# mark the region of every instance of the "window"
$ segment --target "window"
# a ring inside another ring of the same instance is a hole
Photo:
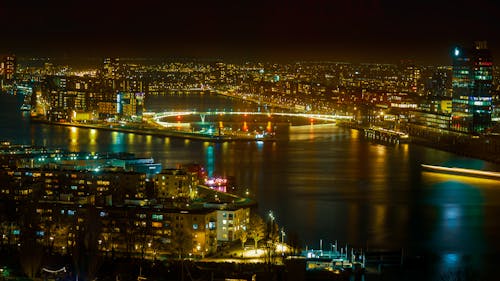
[[[211,230],[214,230],[216,227],[216,223],[212,221],[211,220],[208,224],[208,228]]]
[[[160,221],[163,220],[163,215],[161,214],[152,214],[152,220],[156,221]]]

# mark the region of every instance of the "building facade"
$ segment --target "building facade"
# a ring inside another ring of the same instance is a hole
[[[452,85],[453,89],[452,110],[452,129],[469,133],[477,133],[482,132],[491,125],[492,102],[492,96],[491,92],[492,86],[492,75],[493,65],[491,53],[487,48],[486,42],[476,42],[474,48],[464,48],[456,47],[453,51],[453,62]]]

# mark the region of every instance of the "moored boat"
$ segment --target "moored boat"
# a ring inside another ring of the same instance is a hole
[[[492,179],[496,180],[500,180],[500,172],[488,171],[472,169],[452,167],[421,164],[421,167],[425,170],[433,172],[449,174],[456,175],[472,177]]]

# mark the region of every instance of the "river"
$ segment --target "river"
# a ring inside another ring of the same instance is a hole
[[[196,162],[206,166],[212,174],[234,177],[239,188],[248,189],[258,202],[259,211],[264,217],[271,209],[277,223],[285,229],[287,237],[298,237],[304,247],[319,248],[320,238],[325,246],[337,240],[339,244],[372,249],[403,249],[409,257],[421,257],[424,261],[419,274],[408,273],[407,280],[429,279],[442,280],[451,274],[472,273],[479,280],[493,277],[500,258],[500,182],[491,180],[441,175],[421,171],[420,163],[446,165],[500,171],[499,165],[412,144],[386,145],[365,140],[359,132],[333,125],[303,126],[281,129],[277,125],[279,136],[277,142],[241,142],[217,143],[66,127],[31,123],[28,116],[18,110],[22,98],[0,93],[0,139],[18,143],[59,147],[74,151],[116,152],[123,151],[134,153],[138,156],[152,157],[166,167],[174,167],[179,164]],[[146,98],[146,108],[153,111],[186,109],[207,110],[235,109],[258,110],[254,105],[218,96],[206,95],[173,95]]]

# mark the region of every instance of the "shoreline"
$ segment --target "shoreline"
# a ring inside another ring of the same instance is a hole
[[[36,123],[59,126],[83,128],[127,133],[132,133],[142,135],[149,135],[159,137],[168,137],[182,139],[195,140],[213,142],[225,142],[248,141],[275,141],[275,138],[266,138],[260,139],[249,137],[235,137],[223,135],[207,135],[199,133],[194,133],[171,130],[163,130],[152,128],[125,128],[121,127],[105,126],[94,124],[71,123],[61,122],[56,122],[32,118],[30,122]]]
[[[460,156],[478,159],[496,164],[500,164],[500,140],[498,139],[493,141],[488,137],[474,139],[467,135],[454,135],[441,132],[438,134],[431,128],[418,128],[418,131],[412,128],[409,133],[409,137],[407,143],[418,145],[443,151],[455,154]],[[338,125],[347,128],[353,129],[362,132],[369,128],[355,124],[351,124],[343,122],[339,122]]]

